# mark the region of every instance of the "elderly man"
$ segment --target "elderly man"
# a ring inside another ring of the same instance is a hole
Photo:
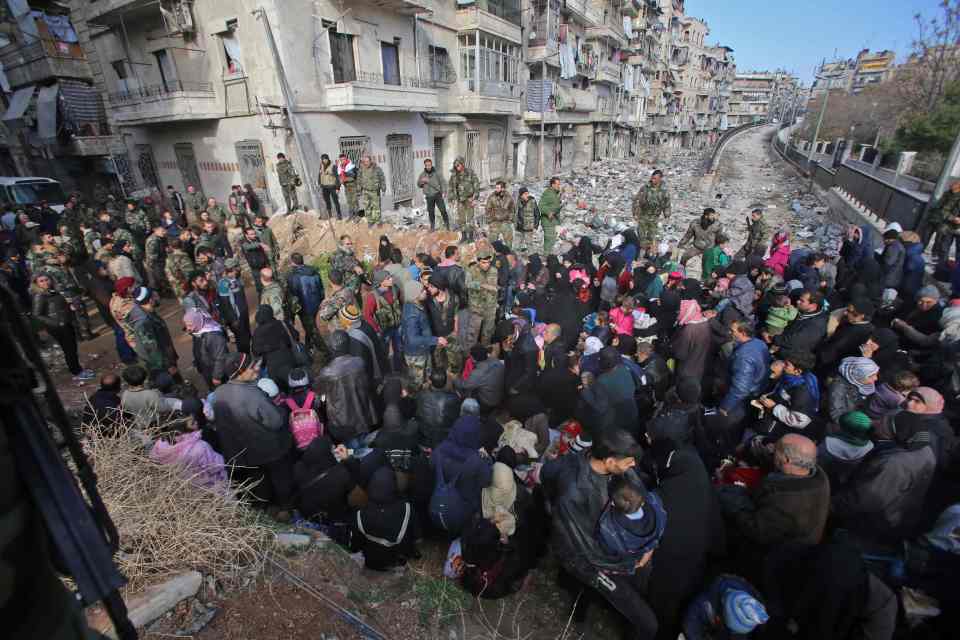
[[[767,475],[758,487],[750,493],[740,486],[728,486],[720,489],[721,506],[731,534],[727,540],[741,540],[743,555],[761,558],[764,552],[772,547],[790,543],[808,545],[820,544],[830,509],[830,487],[828,477],[817,465],[816,445],[812,440],[797,434],[786,434],[773,447],[773,472]]]

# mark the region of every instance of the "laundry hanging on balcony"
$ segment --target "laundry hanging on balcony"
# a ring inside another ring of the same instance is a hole
[[[57,102],[59,90],[59,86],[55,84],[50,86],[40,88],[38,93],[37,106],[37,134],[41,141],[46,142],[51,142],[56,138],[57,132]]]
[[[101,96],[94,87],[78,80],[68,79],[60,79],[60,106],[64,122],[64,128],[76,135],[105,135],[106,124],[107,120]]]
[[[51,35],[59,41],[70,43],[77,43],[79,39],[68,15],[52,15],[42,12],[34,12],[34,17],[39,17],[43,19],[46,24]]]
[[[632,18],[628,15],[623,15],[623,29],[628,39],[633,39],[633,27]]]
[[[574,78],[577,74],[576,65],[573,49],[569,42],[563,42],[559,48],[559,58],[561,70],[560,77],[566,79]]]
[[[27,0],[7,0],[7,5],[11,13],[15,18],[22,33],[26,36],[35,38],[39,38],[39,31]]]

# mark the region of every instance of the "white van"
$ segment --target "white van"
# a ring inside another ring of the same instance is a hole
[[[45,200],[51,208],[59,213],[63,211],[67,198],[60,183],[56,180],[43,177],[6,177],[0,176],[0,206],[4,209],[21,205],[36,205]]]

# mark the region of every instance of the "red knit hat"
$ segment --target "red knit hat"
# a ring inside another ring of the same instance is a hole
[[[130,290],[134,285],[136,281],[133,277],[123,277],[116,280],[114,288],[115,292],[122,297],[128,297]]]

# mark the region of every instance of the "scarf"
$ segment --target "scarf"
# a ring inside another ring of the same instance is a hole
[[[584,355],[587,356],[595,354],[602,350],[603,346],[603,342],[598,338],[594,336],[586,338],[585,344]]]
[[[185,313],[183,321],[184,325],[188,332],[198,337],[206,333],[222,331],[221,326],[211,317],[203,311],[196,309],[190,309]]]
[[[860,394],[864,396],[868,396],[874,394],[876,389],[873,382],[869,383],[865,382],[867,378],[877,373],[880,369],[872,359],[863,357],[847,357],[842,360],[839,366],[838,370],[840,374],[846,381],[855,386]]]
[[[918,387],[909,393],[919,395],[923,400],[925,408],[922,414],[927,415],[938,415],[943,412],[944,404],[944,399],[942,395],[931,387]]]
[[[692,299],[681,300],[677,323],[680,326],[685,326],[691,324],[698,324],[708,321],[703,316],[702,311],[697,301]]]
[[[481,490],[481,508],[483,517],[491,521],[497,528],[502,536],[507,538],[516,532],[517,521],[514,507],[517,496],[517,490],[512,469],[503,463],[498,462],[493,465],[491,485]]]
[[[236,293],[241,290],[241,286],[239,279],[222,278],[218,284],[218,293],[219,297],[228,299],[230,306],[236,317],[240,318],[240,311],[236,303]]]
[[[820,402],[820,392],[817,378],[812,372],[805,372],[799,376],[784,374],[777,386],[776,391],[784,390],[787,391],[801,385],[805,385],[814,401],[814,406],[819,406]]]
[[[341,179],[345,178],[347,172],[354,171],[356,168],[352,161],[348,160],[346,164],[342,164],[338,163],[338,173]]]

